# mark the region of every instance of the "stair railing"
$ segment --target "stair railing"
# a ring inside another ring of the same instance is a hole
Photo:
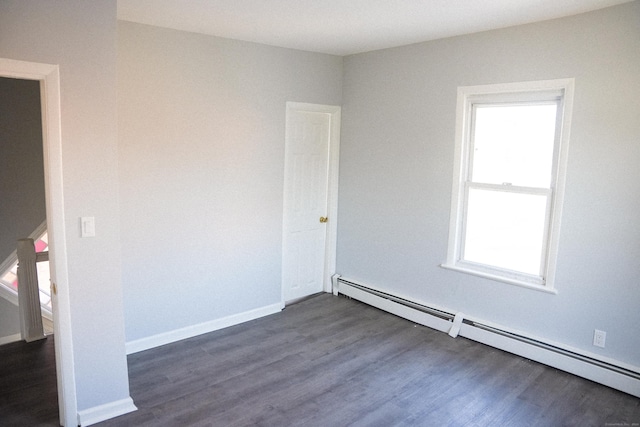
[[[18,240],[17,252],[18,262],[17,274],[18,278],[18,297],[20,318],[21,334],[23,340],[30,342],[46,338],[44,331],[40,304],[37,272],[36,263],[42,261],[48,261],[48,252],[35,253],[34,239],[28,238]]]

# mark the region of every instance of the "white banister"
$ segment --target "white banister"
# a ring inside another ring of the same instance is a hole
[[[18,281],[18,295],[21,331],[22,338],[28,342],[46,338],[43,327],[39,296],[39,291],[36,264],[37,258],[33,239],[27,238],[18,240],[17,252],[18,260],[18,267],[17,271]]]

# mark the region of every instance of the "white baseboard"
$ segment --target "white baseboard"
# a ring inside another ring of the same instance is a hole
[[[79,411],[78,412],[78,425],[83,427],[91,425],[113,418],[138,410],[134,404],[132,399],[129,397],[127,398],[105,404]]]
[[[592,354],[563,346],[556,343],[546,343],[538,338],[528,338],[542,345],[524,341],[470,324],[462,323],[458,335],[538,362],[570,373],[630,394],[640,398],[640,380],[638,376],[640,368],[611,359],[599,358]],[[343,294],[372,306],[436,330],[447,333],[452,329],[453,322],[421,311],[368,291],[359,287],[370,288],[373,292],[380,291],[348,279],[344,279],[334,276],[334,294]],[[439,306],[436,310],[443,313],[454,314],[449,310],[444,310]],[[497,330],[509,330],[498,325],[490,325]]]
[[[22,340],[20,332],[16,334],[10,335],[8,336],[0,337],[0,345],[1,345]]]
[[[132,341],[126,343],[126,350],[127,354],[132,354],[185,339],[211,332],[269,315],[282,311],[282,303],[275,304],[233,315],[207,322],[202,323],[140,339]]]

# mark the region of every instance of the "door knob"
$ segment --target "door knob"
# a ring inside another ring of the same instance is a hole
[[[326,223],[328,222],[328,218],[326,217],[320,217],[319,221],[321,222],[319,223]]]

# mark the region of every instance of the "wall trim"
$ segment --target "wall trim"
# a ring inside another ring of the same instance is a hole
[[[18,297],[17,293],[1,284],[0,285],[0,298],[4,299],[10,303],[16,306],[19,306]]]
[[[3,345],[9,343],[16,342],[22,340],[21,333],[0,337],[0,345]]]
[[[127,342],[126,345],[126,352],[128,355],[175,342],[196,336],[215,331],[280,312],[283,308],[279,301],[278,303],[266,306],[206,322],[174,330]]]
[[[90,408],[84,410],[78,411],[78,425],[83,427],[91,425],[113,418],[135,411],[138,409],[134,404],[132,399],[130,397]]]
[[[490,323],[458,313],[455,317],[454,312],[450,310],[425,306],[387,293],[379,289],[336,275],[332,278],[334,285],[333,295],[342,294],[388,312],[439,331],[447,333],[454,338],[458,335],[564,371],[635,396],[640,398],[640,367],[630,365],[619,361],[551,342],[547,342],[535,337],[530,337]],[[465,318],[458,326],[453,323],[456,317]]]

